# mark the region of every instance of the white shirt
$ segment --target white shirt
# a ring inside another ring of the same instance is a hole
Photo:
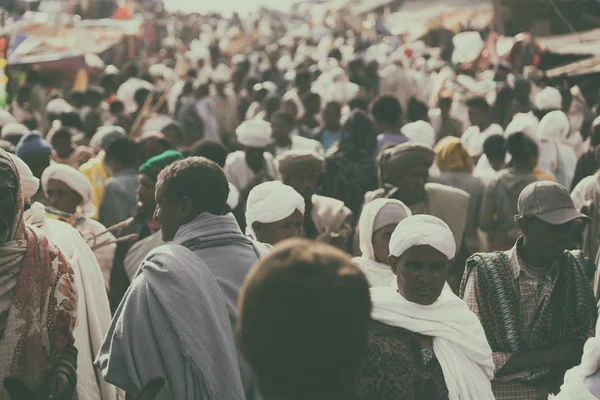
[[[275,157],[278,157],[287,151],[292,150],[309,150],[314,151],[322,155],[324,152],[321,143],[315,140],[295,135],[297,136],[291,136],[292,145],[285,147],[280,147],[275,144]]]
[[[483,145],[486,139],[494,135],[503,135],[503,129],[500,125],[496,124],[491,124],[487,129],[482,132],[481,133],[479,127],[475,126],[471,126],[462,134],[461,140],[470,152],[471,156],[475,157],[480,156],[483,152]]]
[[[229,182],[232,184],[241,192],[256,179],[258,178],[256,173],[252,171],[246,162],[245,152],[241,151],[237,151],[233,153],[230,153],[227,157],[224,169],[225,174]],[[262,173],[266,175],[264,181],[276,180],[278,176],[275,166],[273,157],[270,153],[266,152],[263,154],[265,161],[266,168]]]

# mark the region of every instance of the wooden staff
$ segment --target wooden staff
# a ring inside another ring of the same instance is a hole
[[[93,232],[87,233],[92,235],[93,236],[85,240],[88,242],[92,242],[95,244],[98,238],[116,230],[127,227],[128,226],[134,221],[134,217],[131,217],[126,220],[112,226],[108,228],[104,231],[96,235]]]
[[[123,236],[111,241],[102,242],[102,243],[91,246],[91,251],[95,251],[103,247],[114,244],[117,244],[121,242],[132,240],[136,240],[140,237],[139,236],[138,234],[128,234],[130,235]]]
[[[147,112],[150,107],[154,96],[152,92],[150,92],[147,97],[135,120],[131,130],[130,136],[135,139],[134,133],[138,131],[142,126],[142,122],[144,118],[144,116]]]
[[[142,129],[146,122],[153,116],[158,112],[165,102],[167,100],[169,91],[165,91],[161,96],[155,106],[149,112],[144,115],[141,120],[139,125],[132,129],[130,137],[133,139],[135,139],[143,133]]]

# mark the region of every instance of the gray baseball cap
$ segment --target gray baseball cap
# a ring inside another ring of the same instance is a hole
[[[591,219],[575,209],[574,203],[570,196],[568,191],[561,185],[557,183],[548,181],[539,181],[529,185],[523,189],[518,200],[518,217],[536,217],[547,223],[554,225],[561,225],[574,220],[581,219],[585,219],[589,220]]]

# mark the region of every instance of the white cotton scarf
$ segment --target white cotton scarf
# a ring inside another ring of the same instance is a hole
[[[367,278],[370,287],[388,286],[395,280],[395,276],[390,266],[366,257],[357,257],[352,259],[353,263],[360,268]]]
[[[398,327],[433,338],[433,349],[442,369],[451,400],[494,400],[490,382],[494,375],[494,366],[491,349],[487,341],[483,328],[476,315],[471,312],[463,301],[453,294],[447,284],[435,303],[425,306],[410,302],[397,292],[395,282],[387,287],[371,288],[371,298],[373,306],[372,318],[387,325]]]

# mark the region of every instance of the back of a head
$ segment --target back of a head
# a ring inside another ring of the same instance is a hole
[[[258,263],[247,277],[240,295],[237,334],[242,351],[258,375],[259,384],[265,395],[282,398],[320,398],[328,393],[330,399],[338,399],[338,395],[351,389],[361,357],[366,347],[371,305],[368,284],[365,277],[344,253],[328,245],[295,238],[276,246],[274,251]]]
[[[503,136],[499,135],[492,135],[486,139],[483,146],[484,152],[489,160],[504,161],[506,154],[506,140]]]
[[[71,132],[67,129],[59,129],[53,134],[51,139],[51,143],[53,147],[57,147],[54,145],[57,143],[70,143],[72,139]]]
[[[537,159],[539,151],[536,143],[532,139],[522,132],[518,132],[509,136],[506,142],[506,146],[507,150],[512,157],[512,160],[516,163],[522,163],[527,162],[533,158]]]
[[[106,148],[106,153],[105,160],[107,163],[111,162],[115,162],[123,168],[136,167],[136,163],[137,161],[135,155],[137,151],[137,145],[132,141],[126,138],[119,138],[110,142]]]
[[[419,100],[412,96],[408,104],[407,115],[409,120],[413,122],[418,121],[429,121],[428,112],[429,110],[427,104]]]
[[[212,140],[206,139],[202,139],[194,144],[191,149],[190,156],[203,157],[213,161],[219,165],[222,169],[224,167],[227,156],[227,151],[225,147],[218,142]]]
[[[358,109],[367,112],[369,112],[369,105],[370,101],[368,97],[364,95],[360,94],[348,101],[348,106],[351,111],[354,110]]]
[[[402,110],[399,100],[393,96],[379,96],[373,103],[371,108],[371,112],[374,118],[377,122],[386,124],[391,126],[396,124],[400,121]]]
[[[354,110],[346,120],[342,128],[342,137],[340,141],[340,150],[346,152],[356,150],[369,154],[374,154],[377,144],[377,131],[375,125],[366,113],[360,110]]]
[[[466,103],[467,107],[477,109],[488,112],[490,112],[491,108],[489,104],[485,98],[483,97],[473,97],[466,101]]]
[[[190,157],[185,159],[175,162],[162,170],[158,177],[158,181],[162,181],[163,189],[168,199],[178,201],[187,197],[192,201],[194,211],[197,215],[203,212],[207,212],[214,215],[222,215],[229,193],[229,184],[225,175],[221,167],[215,162],[203,157]]]

